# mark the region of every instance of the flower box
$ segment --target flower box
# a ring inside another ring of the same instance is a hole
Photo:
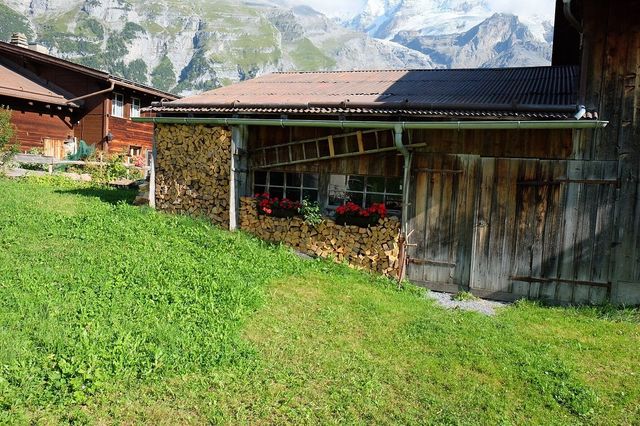
[[[257,209],[258,215],[265,215],[280,218],[291,218],[299,214],[300,203],[286,199],[271,198],[266,192],[265,194],[256,194],[255,198],[256,198]]]
[[[379,215],[369,216],[367,217],[359,216],[337,215],[335,220],[336,224],[344,226],[351,226],[366,227],[374,225],[378,223],[379,219]]]
[[[297,210],[284,209],[278,208],[272,208],[270,214],[267,215],[278,218],[290,218],[294,217],[299,214]]]
[[[369,208],[365,209],[351,202],[349,202],[344,205],[337,208],[335,222],[339,225],[353,225],[361,227],[367,227],[376,224],[380,218],[385,218],[387,211],[383,203],[372,204]]]

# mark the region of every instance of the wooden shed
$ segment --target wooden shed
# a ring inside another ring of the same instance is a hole
[[[469,290],[480,296],[508,300],[525,297],[560,303],[640,303],[640,232],[638,180],[640,161],[638,114],[638,67],[640,63],[640,24],[631,17],[640,16],[639,1],[625,1],[625,8],[587,0],[564,7],[560,0],[556,26],[555,65],[548,67],[497,69],[374,71],[275,74],[177,101],[154,104],[156,131],[155,203],[164,210],[208,215],[216,222],[233,229],[240,226],[263,237],[288,242],[305,251],[324,253],[332,248],[340,260],[402,277],[440,291]],[[259,191],[294,199],[306,197],[317,200],[329,218],[336,207],[348,200],[364,206],[381,201],[397,218],[397,237],[388,237],[395,224],[384,222],[379,229],[359,230],[330,223],[315,231],[292,219],[255,218],[248,196]]]

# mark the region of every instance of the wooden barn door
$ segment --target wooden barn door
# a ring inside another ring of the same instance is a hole
[[[412,203],[409,225],[409,262],[407,274],[411,281],[425,285],[432,289],[444,291],[456,291],[460,288],[468,286],[470,269],[475,197],[476,191],[479,161],[479,156],[443,156],[422,154],[415,157],[412,172]]]
[[[483,159],[481,191],[476,214],[471,273],[471,288],[482,295],[504,299],[512,299],[524,297],[576,303],[598,303],[604,301],[610,289],[610,265],[611,251],[614,244],[614,212],[617,182],[616,162],[547,161],[527,160]]]

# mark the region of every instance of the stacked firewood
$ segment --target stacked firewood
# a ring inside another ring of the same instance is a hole
[[[268,241],[284,243],[304,253],[325,258],[331,258],[340,263],[346,262],[352,267],[374,271],[389,276],[397,276],[399,264],[398,260],[399,250],[398,240],[400,231],[400,224],[398,219],[393,217],[380,220],[377,225],[366,228],[337,225],[333,220],[327,219],[315,226],[307,224],[301,217],[285,218],[277,218],[265,215],[258,215],[255,199],[247,197],[242,198],[240,216],[242,229]]]
[[[156,204],[158,209],[166,212],[208,217],[214,223],[224,227],[229,227],[229,191],[231,154],[230,150],[231,140],[231,133],[224,128],[201,125],[187,125],[159,124],[156,128],[157,157],[156,162]]]

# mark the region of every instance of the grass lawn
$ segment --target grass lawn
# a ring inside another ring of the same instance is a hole
[[[173,217],[128,205],[134,193],[48,180],[9,181],[0,179],[0,423],[84,424],[319,423],[499,424],[640,424],[640,312],[605,308],[545,308],[529,302],[516,303],[494,317],[441,309],[416,290],[398,291],[393,283],[325,261],[303,261],[283,247],[271,246],[241,233],[231,234],[194,219]]]

